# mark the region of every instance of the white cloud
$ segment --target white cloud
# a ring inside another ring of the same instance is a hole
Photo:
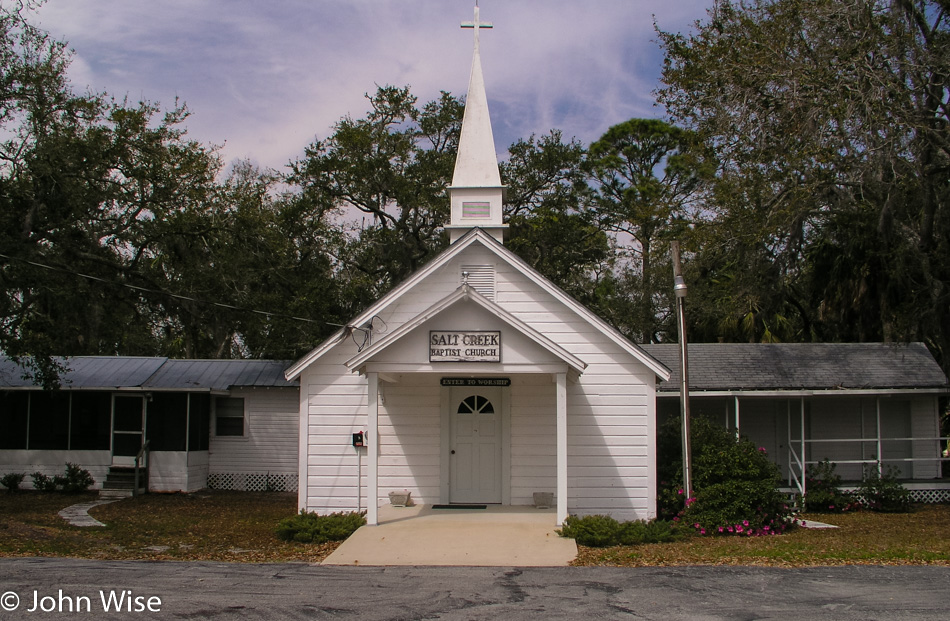
[[[66,39],[77,53],[70,74],[78,90],[106,91],[115,96],[158,101],[168,108],[179,96],[193,112],[187,123],[190,136],[207,143],[225,143],[225,159],[247,157],[276,168],[299,156],[314,136],[325,137],[342,115],[362,116],[367,106],[362,94],[374,91],[376,84],[410,85],[422,102],[436,97],[441,89],[461,96],[467,87],[472,31],[459,29],[459,21],[471,19],[472,0],[343,0],[260,2],[256,0],[162,0],[51,0],[39,10],[38,21],[55,35]],[[564,0],[481,0],[481,19],[495,22],[495,28],[481,35],[484,67],[497,144],[502,151],[513,139],[557,127],[587,143],[626,117],[660,115],[652,106],[660,59],[654,42],[653,15],[665,29],[682,30],[704,15],[712,0],[592,0],[586,3]]]

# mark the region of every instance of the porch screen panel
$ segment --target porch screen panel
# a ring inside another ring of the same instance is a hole
[[[36,392],[31,395],[29,421],[29,450],[64,450],[68,449],[69,433],[69,394],[65,392]]]
[[[109,450],[110,446],[111,424],[111,393],[103,392],[77,393],[72,394],[71,422],[70,427],[70,449],[75,450]]]
[[[29,395],[25,392],[18,392],[6,391],[0,393],[0,449],[27,449],[27,428]]]
[[[210,395],[205,395],[192,394],[189,396],[188,447],[188,451],[207,451],[209,447],[210,427]]]
[[[156,393],[147,405],[147,437],[151,451],[185,451],[188,431],[188,395],[184,393]]]
[[[891,438],[909,438],[912,434],[910,404],[906,401],[886,401],[882,399],[881,406],[882,468],[886,474],[889,466],[894,469],[895,474],[902,478],[912,478],[912,462],[896,461],[912,457],[912,442],[908,440],[887,440]]]

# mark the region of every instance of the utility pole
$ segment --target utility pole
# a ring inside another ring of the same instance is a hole
[[[680,389],[683,465],[683,490],[686,500],[692,497],[691,473],[690,418],[688,386],[688,363],[685,316],[685,299],[687,292],[687,287],[682,274],[679,241],[671,241],[671,248],[674,278],[674,291],[676,302],[677,325],[680,350],[680,360],[681,382]]]

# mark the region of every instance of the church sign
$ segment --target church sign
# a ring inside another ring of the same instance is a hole
[[[500,362],[501,358],[500,344],[501,336],[501,331],[430,331],[429,340],[429,362]]]
[[[511,385],[511,378],[484,378],[486,377],[471,378],[445,377],[441,379],[441,386],[452,387],[507,387]]]

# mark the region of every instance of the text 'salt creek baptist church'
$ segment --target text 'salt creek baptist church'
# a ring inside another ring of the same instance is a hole
[[[377,507],[395,490],[409,490],[415,503],[532,505],[534,492],[553,493],[558,523],[571,514],[603,513],[624,519],[648,519],[656,514],[656,437],[659,421],[679,413],[676,345],[636,345],[506,249],[502,207],[505,190],[500,180],[479,52],[480,23],[476,7],[471,75],[450,196],[449,248],[299,361],[170,360],[165,358],[69,357],[62,391],[48,392],[21,379],[21,370],[7,360],[0,364],[0,472],[60,472],[68,460],[92,471],[99,487],[115,487],[138,454],[146,469],[148,490],[191,491],[203,488],[297,490],[300,508],[322,513],[365,509],[370,525],[378,521]],[[922,344],[703,344],[689,346],[692,415],[712,417],[762,446],[781,468],[790,488],[800,490],[806,468],[825,457],[836,462],[844,479],[859,479],[863,464],[881,463],[896,467],[919,501],[950,498],[950,485],[942,480],[938,397],[948,394],[947,378]]]

